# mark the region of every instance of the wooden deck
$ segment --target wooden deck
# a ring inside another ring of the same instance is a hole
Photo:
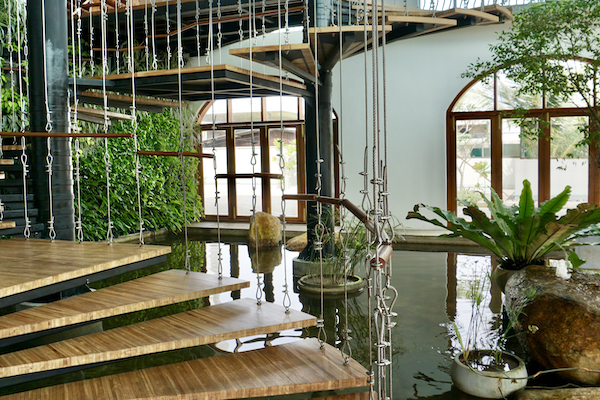
[[[17,312],[0,317],[0,339],[9,338],[101,319],[141,310],[199,298],[226,291],[237,290],[249,286],[248,282],[233,278],[224,277],[220,281],[216,275],[194,272],[187,273],[182,270],[168,270],[92,292],[49,303],[45,305]]]
[[[310,392],[367,387],[367,370],[352,359],[346,367],[341,361],[340,351],[326,344],[322,350],[315,338],[243,353],[236,353],[184,362],[43,388],[2,397],[6,400],[18,400],[101,399],[121,400],[146,399],[176,400],[191,399],[233,399],[283,395],[298,393],[307,393],[307,398],[311,397]]]
[[[243,299],[231,302],[168,316],[89,335],[7,354],[0,355],[0,378],[91,364],[214,343],[221,341],[291,329],[316,325],[316,317],[292,309],[288,315],[282,306],[264,302],[260,307],[254,299]]]
[[[0,241],[0,298],[29,291],[34,289],[103,271],[129,264],[153,258],[170,253],[170,247],[164,246],[141,246],[133,244],[114,244],[110,246],[105,243],[89,242],[52,241],[44,239],[8,239]]]

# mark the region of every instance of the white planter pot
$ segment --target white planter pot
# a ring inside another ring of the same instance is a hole
[[[482,398],[495,399],[501,399],[518,390],[526,386],[527,382],[527,372],[524,362],[518,357],[508,353],[504,352],[502,354],[503,358],[512,360],[515,367],[507,371],[491,372],[493,371],[478,371],[471,368],[460,361],[462,353],[456,356],[451,366],[450,375],[455,386],[462,391],[468,394]],[[490,354],[490,351],[479,351],[480,354]]]

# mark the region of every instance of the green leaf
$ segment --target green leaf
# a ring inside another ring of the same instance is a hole
[[[568,259],[571,263],[574,270],[580,269],[578,268],[585,263],[585,260],[582,260],[574,251],[570,251],[568,257]]]
[[[519,207],[518,220],[522,220],[528,218],[532,215],[534,211],[535,205],[533,198],[532,191],[530,186],[530,182],[527,180],[523,180],[523,188],[521,194],[519,203]]]

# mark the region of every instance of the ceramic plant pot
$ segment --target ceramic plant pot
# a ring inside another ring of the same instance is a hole
[[[491,351],[470,351],[469,359],[474,361],[467,365],[463,362],[464,357],[462,353],[455,357],[451,366],[450,373],[453,382],[456,387],[465,393],[482,398],[495,399],[502,399],[527,385],[527,373],[525,364],[519,357],[505,352],[501,352],[502,364],[502,369],[494,367],[489,367],[489,360],[495,357]]]
[[[346,287],[344,288],[343,277],[339,277],[335,279],[331,276],[324,275],[323,280],[323,291],[326,296],[330,296],[343,295],[345,288],[349,294],[362,292],[365,282],[360,277],[353,275],[347,277]],[[319,275],[306,275],[298,280],[298,289],[305,294],[319,294],[321,291],[321,281]]]

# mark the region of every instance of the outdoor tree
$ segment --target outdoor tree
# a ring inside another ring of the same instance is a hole
[[[600,113],[596,107],[598,79],[598,68],[600,64],[600,2],[596,0],[549,0],[549,1],[532,4],[516,14],[511,29],[500,33],[498,42],[490,47],[492,57],[490,62],[480,60],[469,66],[463,77],[483,79],[491,76],[499,70],[519,85],[517,96],[542,95],[548,102],[576,100],[576,105],[585,110],[590,119],[590,123],[580,128],[579,146],[591,145],[600,147]]]

